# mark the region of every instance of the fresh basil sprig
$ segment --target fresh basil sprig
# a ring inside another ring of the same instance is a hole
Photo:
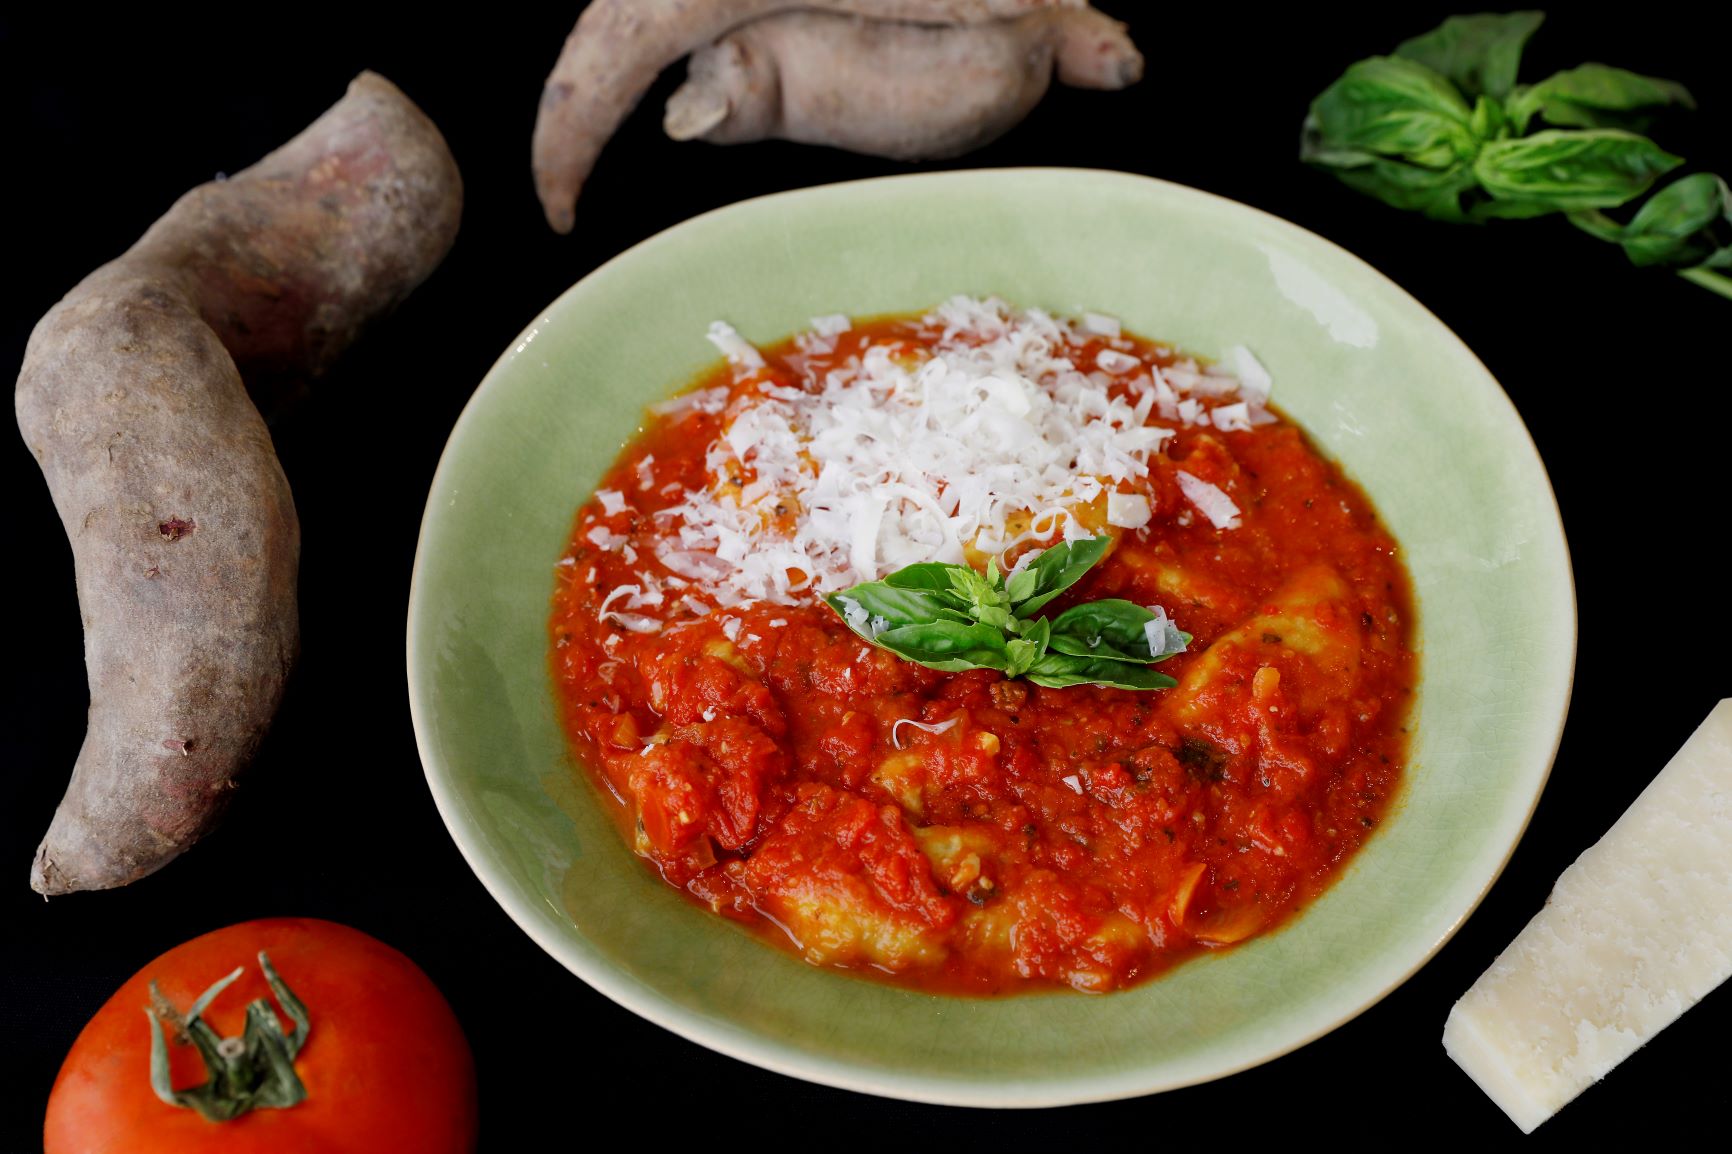
[[[1148,667],[1184,650],[1192,636],[1171,625],[1151,632],[1149,623],[1160,619],[1155,612],[1126,600],[1105,599],[1079,604],[1052,618],[1034,614],[1071,586],[1106,554],[1110,539],[1100,537],[1058,544],[1006,579],[991,560],[984,575],[963,564],[919,563],[826,597],[827,602],[859,636],[906,659],[939,670],[993,669],[1049,687],[1091,684],[1138,690],[1169,688],[1177,681]],[[1150,643],[1155,632],[1158,649]]]
[[[1621,245],[1636,264],[1666,266],[1719,294],[1732,297],[1732,279],[1721,272],[1732,266],[1732,214],[1720,179],[1706,172],[1685,177],[1657,193],[1624,225],[1603,213],[1637,200],[1684,161],[1641,134],[1655,112],[1671,106],[1694,108],[1693,98],[1681,84],[1590,62],[1526,86],[1516,83],[1523,47],[1545,18],[1541,11],[1453,16],[1433,31],[1398,44],[1393,55],[1358,61],[1314,100],[1304,126],[1301,158],[1389,205],[1450,222],[1563,214],[1586,232]]]
[[[1679,274],[1724,294],[1726,290],[1707,279],[1717,276],[1723,286],[1728,279],[1714,270],[1732,271],[1732,190],[1723,179],[1709,173],[1697,173],[1680,179],[1650,198],[1627,224],[1621,224],[1598,212],[1573,213],[1570,220],[1586,232],[1621,245],[1632,264],[1643,265],[1692,263]]]
[[[1433,31],[1404,41],[1395,49],[1395,56],[1414,61],[1448,80],[1469,97],[1488,96],[1501,101],[1514,89],[1525,43],[1544,21],[1542,11],[1520,11],[1506,14],[1485,14],[1451,17]]]

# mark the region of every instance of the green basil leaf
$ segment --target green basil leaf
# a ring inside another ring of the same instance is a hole
[[[1175,682],[1134,667],[1171,655],[1150,653],[1145,626],[1155,614],[1128,601],[1110,599],[1075,607],[1059,618],[1083,641],[1066,641],[1086,648],[1075,654],[1052,651],[1055,623],[1047,618],[1025,619],[1008,611],[1012,595],[992,565],[984,577],[965,567],[930,563],[907,567],[878,581],[864,583],[824,598],[855,633],[905,659],[939,670],[996,669],[1010,677],[1027,676],[1051,687],[1098,682],[1133,689],[1165,688]],[[1112,541],[1104,537],[1062,544],[1046,551],[1012,580],[1012,587],[1032,593],[1023,603],[1039,605],[1066,589],[1105,555]]]
[[[1014,638],[1006,642],[1006,649],[1009,661],[1005,671],[1007,677],[1023,676],[1047,651],[1050,637],[1051,623],[1047,618],[1040,618],[1028,626],[1021,637]]]
[[[1061,543],[1045,550],[1023,572],[1034,572],[1034,594],[1023,599],[1011,598],[1017,617],[1026,619],[1077,581],[1106,554],[1112,543],[1111,537],[1102,536]]]
[[[1644,193],[1659,176],[1683,163],[1682,159],[1662,150],[1648,138],[1615,129],[1593,129],[1573,131],[1548,130],[1525,137],[1488,142],[1481,150],[1473,168],[1482,187],[1495,199],[1469,213],[1475,218],[1542,215],[1547,212],[1616,207]]]
[[[1454,222],[1468,219],[1461,205],[1461,196],[1479,185],[1469,162],[1461,162],[1446,170],[1432,170],[1380,157],[1369,157],[1356,167],[1340,167],[1333,170],[1336,177],[1349,186],[1399,209],[1420,212],[1433,219]]]
[[[1732,246],[1732,190],[1723,179],[1711,173],[1697,173],[1677,180],[1648,199],[1617,238],[1632,262],[1638,265],[1691,265],[1711,259],[1721,250],[1710,230],[1718,225],[1726,226],[1728,246]]]
[[[1596,63],[1589,63],[1557,73],[1530,87],[1519,89],[1509,101],[1509,112],[1519,131],[1524,131],[1534,114],[1554,125],[1566,127],[1620,127],[1639,130],[1646,127],[1648,113],[1667,106],[1696,107],[1691,93],[1678,83]]]
[[[951,566],[947,574],[954,594],[965,604],[971,607],[982,606],[1008,606],[1008,599],[1001,590],[996,588],[990,580],[966,566]]]
[[[1074,606],[1052,620],[1050,647],[1053,651],[1075,656],[1142,663],[1146,664],[1163,659],[1172,654],[1151,652],[1145,626],[1156,618],[1148,609],[1127,600],[1103,599]]]
[[[1059,688],[1075,685],[1090,684],[1133,690],[1149,690],[1169,688],[1178,684],[1175,679],[1148,666],[1121,661],[1087,658],[1048,651],[1025,675],[1027,680],[1046,687]]]
[[[989,560],[987,573],[984,577],[966,566],[950,566],[946,575],[950,583],[952,594],[970,617],[1012,635],[1021,633],[1021,621],[1010,612],[1010,598],[998,577],[996,566]]]
[[[1422,64],[1454,83],[1469,97],[1485,94],[1501,100],[1514,87],[1525,43],[1544,21],[1543,11],[1519,11],[1503,14],[1481,14],[1450,17],[1431,32],[1402,42],[1395,50],[1396,55]]]
[[[970,621],[966,613],[947,604],[936,594],[921,590],[901,589],[880,581],[863,583],[827,596],[825,600],[849,625],[856,633],[871,641],[886,628],[946,620],[965,623]],[[858,619],[862,610],[866,618]]]
[[[1473,156],[1479,144],[1472,127],[1472,110],[1450,83],[1427,67],[1398,57],[1373,57],[1353,64],[1312,102],[1302,141],[1302,158],[1312,163],[1339,167],[1338,156],[1366,153],[1398,158],[1426,168],[1444,169]]]
[[[1039,575],[1031,565],[1012,576],[1006,586],[1007,594],[1013,605],[1022,602],[1035,594],[1038,590]]]
[[[1511,124],[1501,104],[1492,98],[1482,95],[1476,100],[1470,120],[1470,127],[1478,140],[1485,141],[1502,138],[1510,135]]]
[[[883,583],[899,589],[925,590],[947,596],[953,592],[950,572],[966,567],[944,563],[930,562],[908,565],[884,577]]]
[[[941,620],[920,624],[903,625],[882,631],[873,639],[877,644],[907,659],[937,670],[956,671],[980,668],[1006,670],[1011,661],[1005,636],[998,628],[978,622],[961,622]]]
[[[1010,635],[1016,635],[1022,632],[1023,622],[1007,609],[998,606],[978,605],[971,608],[969,612],[974,619],[997,628]]]

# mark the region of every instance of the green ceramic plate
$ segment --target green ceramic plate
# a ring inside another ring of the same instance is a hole
[[[708,1047],[790,1075],[883,1095],[974,1106],[1039,1106],[1137,1095],[1221,1076],[1297,1048],[1371,1005],[1426,962],[1474,908],[1513,851],[1550,769],[1569,695],[1575,644],[1574,588],[1549,479],[1515,410],[1488,371],[1439,320],[1371,267],[1313,234],[1234,202],[1153,180],[1097,171],[1019,170],[934,174],[823,187],[741,203],[676,226],[611,261],[560,297],[504,352],[457,423],[431,489],[411,588],[407,664],[414,725],[431,790],[456,842],[487,888],[535,941],[597,990],[654,1022]],[[985,1001],[928,996],[813,968],[681,900],[629,852],[565,748],[549,679],[545,631],[555,570],[574,512],[639,424],[643,405],[673,392],[716,357],[703,332],[718,317],[761,342],[804,328],[812,315],[916,310],[956,293],[997,294],[1020,305],[1114,313],[1132,329],[1207,355],[1244,342],[1273,372],[1277,402],[1363,485],[1406,550],[1420,606],[1423,679],[1410,780],[1397,811],[1330,891],[1286,929],[1124,993],[1094,997],[1062,992]]]

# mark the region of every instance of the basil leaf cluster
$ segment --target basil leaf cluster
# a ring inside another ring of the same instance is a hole
[[[1560,213],[1591,234],[1620,245],[1635,264],[1667,266],[1712,290],[1732,298],[1732,280],[1718,272],[1732,266],[1732,203],[1723,180],[1706,172],[1687,176],[1658,191],[1625,225],[1604,214],[1646,195],[1662,177],[1685,163],[1642,134],[1656,112],[1669,107],[1695,108],[1690,92],[1677,83],[1591,62],[1528,85],[1517,83],[1523,48],[1545,17],[1541,11],[1454,16],[1432,31],[1399,44],[1392,55],[1357,61],[1313,101],[1303,127],[1301,157],[1362,192],[1397,208],[1455,222],[1527,218]]]
[[[1092,684],[1135,690],[1164,689],[1178,682],[1148,667],[1184,650],[1192,636],[1168,624],[1151,631],[1149,623],[1165,619],[1152,610],[1118,598],[1080,603],[1052,618],[1035,615],[1078,580],[1107,553],[1111,539],[1098,537],[1059,544],[1042,552],[1030,564],[1006,578],[990,560],[984,575],[967,566],[933,562],[907,566],[878,581],[862,583],[824,598],[857,635],[908,660],[939,670],[993,669],[1049,687]]]

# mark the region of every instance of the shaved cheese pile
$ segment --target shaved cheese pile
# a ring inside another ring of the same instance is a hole
[[[723,321],[712,324],[707,335],[735,368],[736,394],[725,410],[723,432],[707,450],[706,473],[727,482],[685,492],[658,514],[676,539],[657,554],[668,570],[701,586],[724,608],[755,600],[792,604],[797,595],[838,591],[920,561],[964,562],[966,546],[996,556],[1025,543],[1090,537],[1076,512],[1105,496],[1108,524],[1130,530],[1149,523],[1152,511],[1145,481],[1150,461],[1183,424],[1242,430],[1276,419],[1266,411],[1268,375],[1246,349],[1228,351],[1238,377],[1185,360],[1161,370],[1143,364],[1113,318],[1088,313],[1079,327],[1038,310],[1014,311],[1002,301],[956,297],[921,320],[921,335],[936,342],[930,353],[909,342],[880,342],[800,389],[767,378],[763,355]],[[1239,509],[1219,488],[1180,472],[1186,497],[1218,528],[1237,527]],[[821,317],[795,343],[804,354],[832,350],[848,319]],[[668,414],[689,406],[715,413],[725,390],[710,389],[657,409]],[[1088,343],[1104,338],[1109,346],[1085,363]]]

